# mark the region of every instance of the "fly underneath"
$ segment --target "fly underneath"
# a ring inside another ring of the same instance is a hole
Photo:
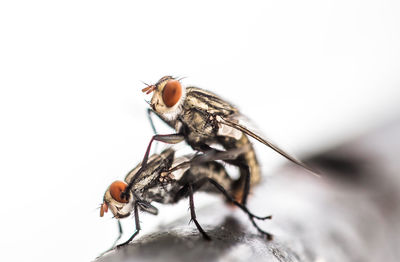
[[[113,249],[122,234],[122,229],[119,220],[128,217],[133,213],[135,220],[136,231],[128,240],[116,247],[119,247],[127,244],[140,232],[139,211],[146,212],[155,215],[159,214],[157,208],[152,205],[153,202],[164,204],[173,204],[184,198],[189,198],[189,202],[191,219],[195,224],[204,239],[209,240],[210,238],[200,225],[196,217],[193,195],[198,191],[221,194],[225,197],[226,201],[240,208],[249,218],[254,227],[263,235],[268,239],[272,239],[272,235],[262,229],[256,224],[255,220],[262,220],[271,219],[271,216],[259,217],[250,212],[246,206],[237,201],[231,196],[235,182],[228,174],[223,165],[215,160],[228,160],[237,158],[237,156],[244,153],[248,148],[244,147],[240,149],[229,150],[222,152],[210,152],[206,154],[187,155],[182,157],[175,157],[175,150],[169,148],[158,154],[151,155],[145,168],[140,164],[129,172],[123,181],[115,181],[109,186],[104,195],[100,210],[100,216],[102,216],[110,210],[114,216],[118,221],[120,233],[117,239],[109,250]],[[128,200],[121,198],[120,195],[136,175],[141,168],[142,170],[130,189]]]

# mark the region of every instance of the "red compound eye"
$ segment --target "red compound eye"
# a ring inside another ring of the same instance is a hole
[[[118,202],[123,203],[128,203],[128,200],[122,199],[121,200],[121,196],[120,198],[122,192],[126,189],[127,185],[125,182],[121,181],[116,181],[112,183],[109,188],[112,198]]]
[[[171,107],[173,106],[178,102],[182,95],[182,87],[179,81],[175,80],[169,80],[166,84],[163,90],[162,97],[162,98],[164,102],[167,107]]]

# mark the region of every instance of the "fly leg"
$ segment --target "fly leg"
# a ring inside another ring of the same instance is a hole
[[[263,230],[256,224],[255,220],[262,220],[271,219],[273,216],[258,216],[254,214],[244,205],[237,201],[226,191],[224,187],[215,180],[209,177],[204,177],[193,184],[185,185],[175,197],[175,201],[177,201],[183,197],[189,196],[190,206],[192,219],[195,223],[198,229],[203,235],[204,239],[209,239],[208,235],[205,236],[205,232],[200,226],[196,219],[196,215],[194,211],[193,198],[193,191],[196,191],[202,188],[205,183],[208,182],[213,185],[216,189],[224,195],[227,200],[235,205],[240,208],[243,212],[247,214],[251,222],[256,229],[260,233],[264,236],[269,240],[271,240],[273,236],[269,233]]]
[[[207,182],[211,183],[215,188],[225,196],[228,201],[232,203],[238,207],[245,213],[248,215],[250,221],[257,231],[264,236],[269,240],[273,240],[273,235],[263,230],[259,227],[255,221],[256,220],[263,220],[270,219],[273,217],[271,216],[258,216],[249,211],[247,207],[233,198],[225,189],[225,188],[212,178],[206,177],[196,182],[195,187],[196,191],[198,189]],[[177,195],[178,199],[186,194],[184,193],[186,192],[181,192],[181,194]],[[193,190],[192,188],[188,188],[190,195],[190,190],[194,191]],[[201,232],[200,228],[199,231]]]
[[[108,252],[112,250],[113,250],[116,245],[116,244],[120,238],[121,238],[123,233],[122,226],[119,220],[117,220],[118,227],[119,233],[118,237],[117,238],[114,242],[112,246],[108,249],[100,254],[98,257],[98,258],[102,256]]]
[[[157,112],[150,108],[148,108],[147,111],[148,118],[152,127],[153,130],[155,134],[157,133],[153,122],[151,116],[151,114],[153,114],[155,115],[165,123],[170,126],[170,127],[174,129],[175,125],[175,120],[170,120],[167,118],[157,113]]]
[[[164,121],[165,121],[164,119],[157,114],[150,108],[148,108],[147,111],[147,116],[149,121],[154,134],[155,135],[157,134],[157,130],[156,129],[152,118],[152,114],[156,115],[159,118]],[[157,152],[158,143],[156,143],[154,151]]]
[[[118,248],[119,248],[126,245],[132,241],[138,234],[141,229],[140,227],[139,214],[138,205],[136,202],[134,205],[134,209],[135,225],[136,231],[134,233],[128,240],[121,244],[116,246]]]
[[[117,238],[114,242],[110,250],[114,248],[116,245],[116,244],[120,238],[121,238],[123,233],[122,226],[120,220],[117,220],[119,232],[119,234]]]
[[[159,141],[170,144],[175,144],[180,142],[184,140],[184,136],[180,134],[174,134],[158,135],[154,135],[151,139],[149,143],[143,159],[142,164],[140,168],[133,178],[132,178],[130,182],[123,192],[121,194],[121,198],[124,199],[128,200],[130,191],[137,178],[142,172],[146,167],[151,147],[153,141]]]
[[[158,141],[163,142],[169,144],[176,144],[184,140],[184,136],[180,134],[174,133],[175,134],[158,135],[154,135],[151,139],[149,143],[143,159],[142,162],[142,168],[146,166],[150,151],[153,141]]]
[[[246,206],[242,204],[237,201],[219,184],[214,180],[210,178],[207,178],[207,181],[211,183],[213,185],[225,196],[227,200],[231,202],[235,205],[237,206],[248,215],[251,222],[258,232],[267,237],[268,240],[272,240],[273,236],[269,233],[263,230],[256,224],[255,219],[262,220],[270,219],[273,217],[271,216],[267,216],[263,217],[257,216],[251,213]]]
[[[250,169],[248,165],[244,159],[240,156],[236,159],[230,160],[222,160],[228,163],[238,167],[240,171],[240,178],[238,182],[237,180],[237,187],[241,186],[243,182],[243,191],[237,191],[241,196],[241,203],[245,206],[247,202],[247,198],[249,194],[250,190]],[[215,149],[204,143],[202,143],[195,146],[194,149],[197,150],[201,151],[205,153],[207,152],[214,151],[218,153],[221,153],[222,151]],[[241,180],[244,179],[244,181]]]
[[[157,134],[157,132],[151,116],[152,113],[155,114],[153,110],[149,108],[147,110],[148,121],[149,119],[150,124],[154,134]]]
[[[189,200],[191,216],[191,222],[192,220],[195,224],[200,233],[202,234],[204,239],[207,240],[212,240],[202,228],[198,222],[196,218],[193,196],[193,189],[191,184],[188,185]]]

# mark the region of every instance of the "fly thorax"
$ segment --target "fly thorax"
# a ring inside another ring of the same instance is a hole
[[[166,203],[171,203],[174,198],[175,194],[175,187],[170,183],[166,183],[168,184],[158,184],[150,188],[148,188],[144,191],[142,193],[142,199],[143,199],[151,203],[151,202]]]
[[[189,136],[193,136],[205,138],[210,137],[215,137],[217,129],[216,128],[216,123],[214,119],[210,119],[210,116],[199,111],[193,110],[187,109],[189,110],[184,110],[184,112],[179,119],[186,128]]]

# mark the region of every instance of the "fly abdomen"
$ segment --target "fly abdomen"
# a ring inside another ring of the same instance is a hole
[[[249,139],[244,133],[239,141],[238,139],[237,145],[238,143],[238,147],[243,147],[247,145],[249,146],[249,148],[244,154],[244,158],[250,169],[251,176],[250,180],[250,184],[251,186],[255,185],[259,183],[261,179],[261,172],[259,164],[256,155],[256,153],[252,144],[249,140]]]
[[[226,162],[230,162],[235,165],[239,166],[240,176],[238,180],[233,181],[232,187],[234,197],[237,201],[241,202],[245,189],[244,185],[249,171],[250,173],[250,186],[253,186],[259,183],[261,179],[261,172],[259,164],[256,155],[255,151],[248,137],[244,133],[239,140],[229,137],[219,137],[220,142],[226,150],[227,150],[245,147],[245,146],[249,148],[241,155],[235,160]]]
[[[184,186],[191,183],[196,191],[200,191],[212,193],[218,193],[219,191],[212,184],[208,183],[207,179],[211,179],[215,181],[220,185],[228,192],[232,192],[231,188],[234,180],[229,176],[224,166],[216,161],[210,161],[202,164],[194,165],[188,170],[185,173],[182,177],[178,182],[180,185]]]

